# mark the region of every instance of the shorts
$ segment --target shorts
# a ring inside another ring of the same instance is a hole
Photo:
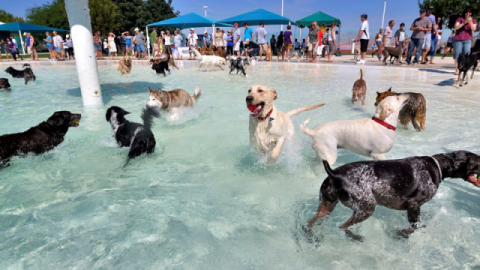
[[[446,48],[453,48],[453,44],[449,42],[448,42],[446,46]]]
[[[335,47],[333,41],[328,41],[328,44],[327,42],[329,50],[329,54],[333,54],[335,49]]]
[[[292,44],[286,43],[285,44],[285,50],[290,51],[292,48]]]
[[[380,41],[376,41],[376,44],[377,46],[382,44],[382,42]]]
[[[389,38],[387,37],[385,41],[385,43],[384,47],[391,47],[391,38]]]
[[[136,50],[139,52],[145,52],[145,46],[142,42],[142,44],[137,44],[136,46]]]
[[[172,46],[170,45],[165,45],[165,53],[168,54],[172,54]]]
[[[159,47],[158,48],[158,43],[152,43],[151,46],[152,46],[152,50],[155,52],[156,51],[158,51]]]
[[[313,42],[309,42],[308,45],[308,51],[316,51],[317,49],[316,50],[317,46],[317,42],[315,41]]]
[[[424,39],[424,43],[423,44],[422,49],[426,49],[430,50],[431,46],[431,35],[426,35]]]
[[[132,44],[126,44],[126,49],[132,49]]]
[[[369,40],[367,39],[360,39],[360,51],[363,53],[367,52]]]
[[[56,52],[59,53],[62,51],[62,48],[58,47],[55,47]]]
[[[94,45],[94,49],[97,51],[102,51],[102,45]]]
[[[28,54],[32,54],[32,48],[31,47],[27,47],[27,52]]]
[[[121,47],[121,51],[124,55],[126,52],[126,48],[125,44],[121,44],[120,49]]]
[[[233,50],[236,51],[240,51],[240,41],[238,41],[235,45]]]
[[[175,47],[173,48],[171,49],[173,49],[173,53],[174,57],[180,57],[182,56],[180,52],[180,49]]]

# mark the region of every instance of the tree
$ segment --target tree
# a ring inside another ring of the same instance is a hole
[[[144,10],[142,13],[143,17],[139,18],[138,23],[144,27],[148,24],[156,22],[161,21],[175,17],[179,15],[179,11],[175,12],[172,6],[172,0],[168,0],[168,2],[164,0],[147,0],[142,7]],[[164,30],[168,29],[173,30],[174,29],[165,28]]]
[[[427,8],[430,6],[434,6],[434,13],[436,17],[441,17],[448,28],[452,28],[455,21],[458,16],[463,16],[463,12],[466,7],[472,7],[473,11],[472,17],[478,20],[480,13],[480,0],[423,0],[421,4],[420,0],[419,0],[418,4],[420,8]]]
[[[104,34],[117,30],[120,24],[119,20],[120,16],[118,6],[110,0],[89,0],[89,4],[90,12],[91,17],[92,31],[99,31]]]
[[[112,0],[118,6],[119,12],[119,25],[117,29],[116,28],[117,32],[121,32],[128,31],[133,32],[134,28],[137,27],[141,28],[142,26],[137,24],[137,19],[144,16],[142,13],[143,12],[142,5],[145,3],[141,0]]]
[[[4,10],[0,9],[0,22],[6,23],[17,22],[24,22],[24,19],[20,17],[16,17],[12,14],[7,12]]]

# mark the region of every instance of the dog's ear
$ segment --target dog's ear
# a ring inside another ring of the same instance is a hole
[[[381,93],[377,91],[376,94],[377,92],[377,96],[381,95]]]
[[[149,86],[148,88],[150,93],[155,92],[155,90],[152,90]]]
[[[392,88],[391,87],[386,91],[391,92],[392,90]]]
[[[273,95],[273,100],[276,100],[277,98],[277,91],[276,90],[272,88],[271,91]]]

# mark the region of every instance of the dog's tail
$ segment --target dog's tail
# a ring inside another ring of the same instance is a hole
[[[201,96],[202,92],[201,88],[198,86],[195,87],[194,96],[193,94],[192,98],[195,103],[199,98]]]
[[[150,130],[153,125],[153,117],[159,117],[159,113],[154,108],[146,107],[147,108],[143,108],[141,117],[143,121],[144,128],[148,130]]]
[[[307,111],[321,107],[325,105],[324,103],[320,104],[312,105],[306,107],[298,108],[288,112],[286,114],[290,117],[294,115],[296,115],[302,112]]]
[[[306,119],[300,126],[301,131],[308,135],[313,136],[315,132],[311,129],[307,127],[307,126],[310,121],[310,119]]]
[[[327,171],[328,176],[333,178],[335,175],[335,174],[331,168],[329,164],[326,160],[322,160],[326,173]]]
[[[363,73],[362,69],[360,69],[360,73],[361,75],[360,80],[364,79],[363,78]]]

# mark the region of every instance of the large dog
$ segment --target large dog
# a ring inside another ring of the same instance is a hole
[[[191,49],[195,54],[200,63],[199,68],[200,69],[204,64],[206,70],[208,66],[217,66],[221,69],[223,70],[222,65],[225,65],[226,63],[226,59],[219,56],[213,55],[201,55],[196,49],[192,47]]]
[[[246,66],[250,65],[250,62],[248,58],[243,59],[240,57],[236,58],[232,57],[230,60],[230,70],[229,74],[231,74],[232,71],[236,69],[237,71],[236,75],[237,74],[238,76],[238,72],[241,71],[243,75],[247,76],[246,71],[245,73]]]
[[[352,104],[360,100],[362,105],[365,105],[366,94],[367,88],[366,82],[363,78],[363,72],[360,68],[360,71],[361,77],[357,80],[355,82],[352,89],[352,98],[351,100]]]
[[[399,120],[406,130],[408,125],[411,120],[413,127],[418,131],[425,130],[426,112],[426,101],[423,95],[419,93],[414,93],[408,92],[406,93],[401,93],[409,96],[406,102],[403,107],[400,111],[399,116]],[[377,96],[375,106],[377,106],[382,100],[388,96],[395,96],[399,94],[399,93],[392,91],[390,87],[390,89],[386,91],[381,93],[377,92]]]
[[[446,178],[460,178],[480,188],[480,183],[476,178],[480,173],[480,156],[466,151],[458,151],[446,154],[438,154],[431,156],[412,157],[403,159],[383,161],[366,161],[350,163],[332,170],[327,162],[323,161],[328,176],[321,185],[320,192],[320,202],[316,215],[308,222],[307,232],[311,233],[311,229],[317,221],[331,213],[339,201],[345,206],[354,211],[353,216],[339,228],[345,230],[346,234],[358,240],[362,240],[361,236],[353,234],[348,228],[369,218],[373,213],[377,204],[396,210],[406,210],[410,227],[399,232],[399,236],[407,236],[417,230],[420,219],[420,207],[434,197],[442,180]]]
[[[153,117],[159,115],[156,111],[149,108],[144,108],[141,117],[144,125],[137,123],[127,121],[124,115],[131,114],[118,106],[111,106],[106,113],[106,121],[110,123],[115,138],[119,147],[130,147],[127,160],[124,166],[128,164],[130,160],[144,153],[153,153],[156,145],[156,141],[151,129],[153,122]]]
[[[133,64],[130,56],[125,56],[120,60],[119,61],[119,66],[117,70],[117,71],[121,72],[122,76],[124,74],[128,74],[130,73],[132,68],[132,64]]]
[[[277,98],[277,91],[262,85],[255,85],[249,88],[246,100],[247,107],[251,112],[251,116],[249,122],[250,142],[259,154],[264,155],[268,155],[267,160],[267,164],[271,164],[275,163],[281,153],[282,148],[285,142],[293,137],[294,133],[294,127],[290,117],[301,112],[308,111],[323,106],[324,104],[313,105],[297,109],[287,112],[278,111],[274,103]]]
[[[402,58],[406,45],[410,42],[410,38],[406,38],[402,43],[400,47],[385,47],[382,53],[384,58],[383,62],[386,66],[387,64],[386,62],[388,57],[390,57],[390,62],[392,65],[396,58],[398,60],[401,65],[403,63]]]
[[[470,79],[473,79],[475,69],[477,68],[478,62],[478,54],[466,54],[461,53],[458,58],[457,66],[459,70],[458,78],[459,86],[463,86],[463,82],[465,81],[465,84],[468,84],[468,69],[469,71],[472,67],[472,74]],[[463,72],[463,77],[461,80],[461,75]],[[466,77],[466,82],[465,80]]]
[[[34,127],[33,127],[22,133],[8,134],[0,136],[0,167],[1,167],[7,164],[11,157],[30,153],[41,154],[51,150],[61,143],[62,143],[66,134],[70,127],[78,127],[81,118],[81,114],[73,114],[68,111],[57,111],[45,121]]]
[[[377,160],[385,160],[385,154],[392,148],[395,141],[395,133],[397,120],[399,112],[408,98],[408,95],[400,94],[401,95],[386,97],[377,107],[374,117],[357,120],[348,120],[336,121],[321,125],[313,130],[306,127],[310,120],[309,118],[301,124],[301,130],[312,137],[313,141],[313,147],[318,157],[332,165],[336,162],[338,149],[346,149],[363,156],[371,157]]]
[[[192,108],[201,95],[202,92],[200,87],[196,87],[193,96],[190,96],[185,90],[181,89],[175,89],[171,91],[165,91],[160,89],[154,90],[149,87],[149,100],[146,107],[154,108],[158,110],[162,110],[168,112],[172,112],[172,110],[177,109],[181,107],[188,107]]]
[[[11,86],[9,83],[8,79],[4,78],[0,78],[0,89],[3,89],[10,90]]]
[[[23,63],[23,68],[22,70],[18,70],[12,67],[8,67],[5,71],[6,72],[11,75],[12,75],[13,78],[24,78],[26,84],[30,81],[36,81],[36,77],[31,68],[30,64],[26,63],[24,65]]]

